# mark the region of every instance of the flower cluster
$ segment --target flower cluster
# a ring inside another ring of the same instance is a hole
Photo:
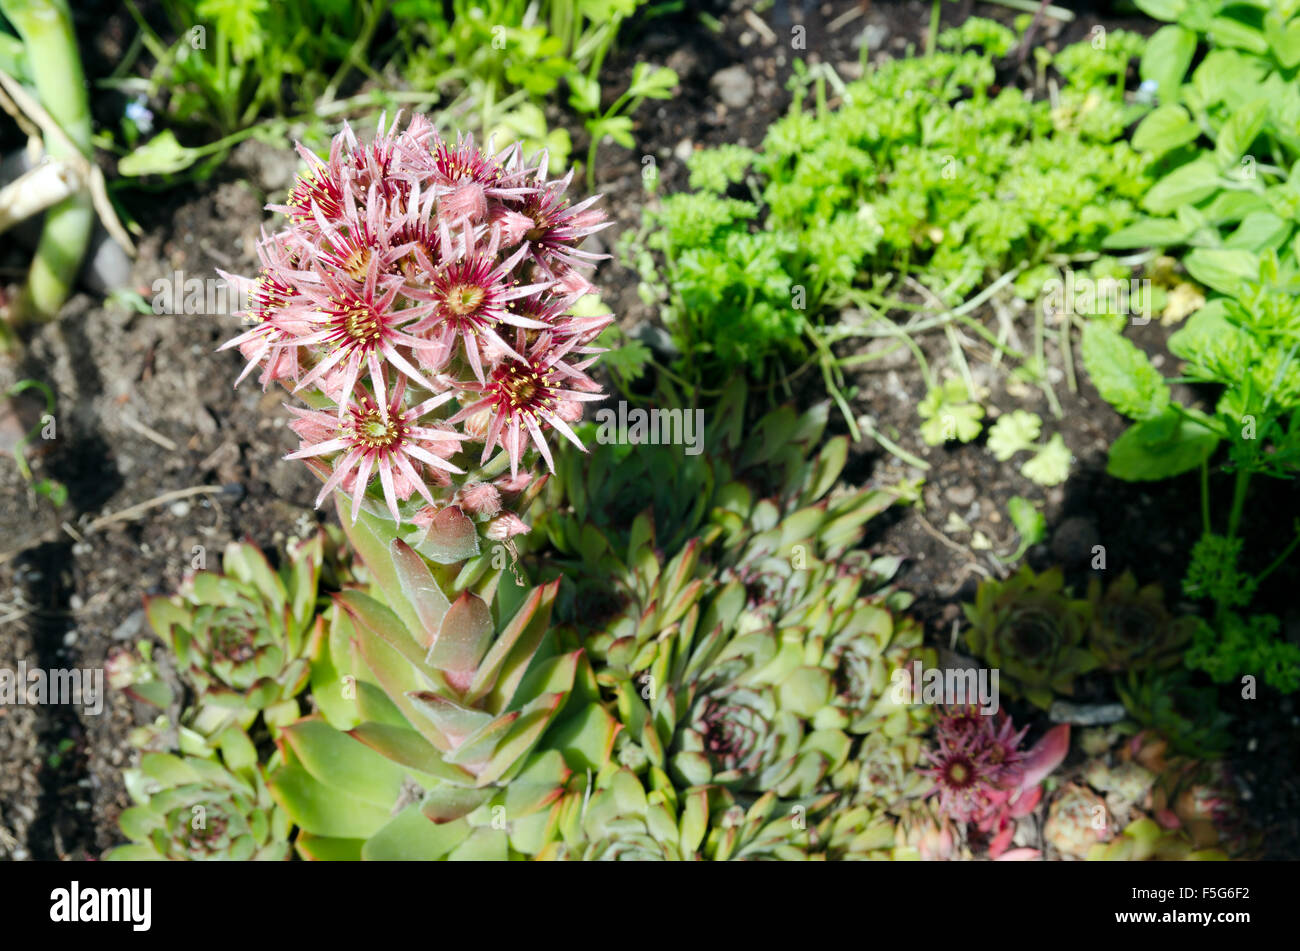
[[[919,770],[935,783],[930,793],[937,796],[941,813],[957,821],[973,824],[980,831],[990,836],[989,853],[994,858],[1004,855],[1014,835],[1014,819],[1030,814],[1041,799],[1040,781],[1060,764],[1069,748],[1069,726],[1054,727],[1029,751],[1020,750],[1027,728],[1017,731],[1005,712],[983,716],[974,706],[943,709],[937,721],[935,735],[937,748],[924,753],[930,765]]]
[[[531,443],[551,466],[547,435],[551,430],[582,447],[570,425],[583,417],[582,403],[604,397],[586,371],[599,351],[591,343],[613,316],[574,316],[576,301],[595,289],[581,271],[601,257],[578,246],[607,225],[593,198],[572,205],[564,196],[572,175],[548,181],[544,153],[528,164],[518,145],[491,156],[466,139],[446,142],[426,118],[416,115],[403,132],[380,122],[374,142],[361,145],[348,127],[334,138],[326,161],[298,146],[308,166],[282,205],[268,206],[288,218],[285,228],[259,242],[260,275],[254,280],[223,274],[249,301],[241,315],[254,325],[222,347],[238,347],[248,362],[240,380],[259,367],[262,387],[279,380],[308,402],[291,425],[304,443],[291,457],[331,462],[317,505],[336,489],[352,494],[354,521],[369,486],[377,479],[394,521],[403,521],[398,504],[416,494],[432,505],[431,486],[449,486],[475,462],[469,446],[483,445],[477,465],[485,465],[498,447],[508,455],[513,484]]]

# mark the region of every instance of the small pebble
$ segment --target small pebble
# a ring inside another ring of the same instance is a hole
[[[888,35],[888,27],[878,24],[867,25],[853,42],[854,48],[866,47],[868,51],[874,51],[881,47]]]
[[[968,485],[950,486],[944,493],[946,499],[953,504],[959,507],[964,508],[969,505],[974,501],[976,492],[975,487]]]
[[[174,517],[181,518],[188,516],[191,510],[191,504],[187,501],[181,500],[172,504],[168,509]]]
[[[737,65],[718,71],[710,81],[710,85],[725,105],[734,109],[744,109],[750,102],[754,94],[754,82],[743,65]]]

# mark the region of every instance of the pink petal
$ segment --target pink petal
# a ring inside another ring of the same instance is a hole
[[[1068,724],[1061,724],[1044,735],[1026,755],[1022,763],[1024,772],[1020,788],[1025,789],[1036,785],[1059,766],[1069,751],[1070,728]]]

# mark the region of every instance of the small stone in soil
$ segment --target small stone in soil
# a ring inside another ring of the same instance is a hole
[[[975,495],[975,487],[968,485],[962,486],[953,486],[948,488],[945,492],[945,498],[954,505],[963,508],[967,507],[974,501]]]
[[[888,28],[879,24],[870,24],[864,28],[857,38],[853,42],[854,48],[866,47],[868,51],[874,51],[881,47],[888,35]]]
[[[754,95],[754,82],[744,67],[739,64],[722,70],[714,74],[709,83],[727,107],[740,110],[748,105]]]

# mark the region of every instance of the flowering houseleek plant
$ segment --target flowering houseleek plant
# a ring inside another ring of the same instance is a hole
[[[603,397],[585,370],[596,356],[591,342],[612,316],[571,317],[572,305],[594,288],[580,270],[598,257],[577,245],[606,225],[592,198],[571,205],[565,195],[571,176],[550,181],[544,153],[530,166],[517,146],[491,156],[467,140],[444,142],[426,118],[416,115],[403,132],[381,121],[374,141],[364,145],[345,127],[325,160],[300,147],[308,166],[283,205],[270,206],[287,217],[286,227],[259,242],[262,271],[255,279],[223,276],[246,294],[249,329],[229,342],[249,361],[240,379],[257,369],[263,387],[278,380],[309,405],[291,407],[302,446],[289,457],[310,460],[324,481],[317,506],[336,490],[348,494],[348,520],[356,523],[372,493],[396,525],[418,524],[455,499],[485,521],[503,518],[499,496],[520,490],[520,467],[532,447],[551,465],[550,435],[577,441],[570,425],[582,417],[582,404]],[[511,478],[493,485],[508,461]],[[509,521],[494,523],[497,533],[509,533]]]
[[[381,122],[373,143],[361,144],[348,129],[335,138],[327,160],[300,149],[309,166],[278,210],[288,223],[258,246],[264,270],[255,281],[226,276],[248,294],[251,327],[225,346],[239,348],[264,387],[278,381],[308,404],[290,407],[302,446],[289,457],[304,460],[323,481],[317,506],[331,495],[369,584],[340,593],[310,675],[318,713],[281,729],[270,779],[272,793],[300,828],[295,847],[304,857],[499,858],[534,854],[548,837],[560,809],[573,801],[570,778],[607,762],[618,725],[599,703],[593,672],[582,650],[561,650],[548,626],[556,585],[529,588],[515,560],[514,538],[529,531],[521,516],[545,481],[531,469],[533,451],[553,470],[552,438],[582,446],[572,427],[602,392],[585,371],[600,352],[591,344],[612,316],[574,316],[574,304],[594,289],[581,271],[598,258],[578,245],[606,225],[592,198],[572,205],[565,193],[571,177],[549,180],[545,153],[529,165],[518,146],[490,155],[467,140],[446,142],[418,115],[402,132]]]
[[[925,753],[929,765],[922,771],[934,781],[930,794],[937,797],[940,814],[958,822],[969,823],[989,837],[989,853],[992,858],[1006,857],[1025,858],[1033,857],[1021,849],[1014,855],[1007,851],[1015,832],[1015,819],[1026,816],[1038,806],[1042,796],[1041,781],[1063,761],[1069,749],[1069,725],[1060,725],[1050,730],[1029,750],[1020,749],[1027,728],[1017,731],[1005,712],[986,716],[973,707],[946,709],[936,721],[935,748]]]

